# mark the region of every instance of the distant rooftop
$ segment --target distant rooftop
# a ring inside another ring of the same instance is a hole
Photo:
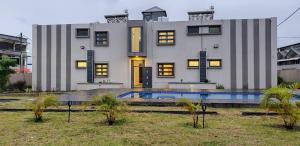
[[[142,12],[143,13],[156,12],[166,12],[166,11],[157,6],[155,6],[153,7],[148,9]]]

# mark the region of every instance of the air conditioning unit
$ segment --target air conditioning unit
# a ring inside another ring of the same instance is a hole
[[[213,48],[215,49],[219,48],[219,44],[214,44]]]

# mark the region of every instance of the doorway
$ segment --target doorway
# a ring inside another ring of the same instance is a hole
[[[145,66],[145,60],[131,60],[131,87],[134,88],[142,88],[143,86],[143,81],[142,77],[143,77],[142,71],[144,66]]]

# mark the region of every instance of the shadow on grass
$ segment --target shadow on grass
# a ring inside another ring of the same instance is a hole
[[[45,118],[44,117],[42,121],[36,121],[35,118],[29,117],[31,118],[26,118],[25,122],[36,124],[49,122],[48,121],[51,119]]]
[[[197,129],[203,129],[202,121],[201,123],[198,123],[198,128],[194,128],[193,126],[193,122],[188,122],[184,123],[180,123],[179,126],[186,128]],[[205,127],[203,128],[208,128],[210,127],[206,124],[208,123],[205,123]]]
[[[99,122],[95,122],[95,125],[98,126],[121,126],[128,123],[128,120],[124,118],[120,119],[119,119],[115,121],[113,125],[109,125],[107,121],[108,120],[103,120]]]
[[[300,132],[300,126],[296,125],[295,126],[293,129],[286,129],[286,127],[282,124],[263,124],[264,127],[272,128],[285,131],[298,132]]]

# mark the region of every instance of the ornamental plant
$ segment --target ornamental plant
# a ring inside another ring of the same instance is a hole
[[[179,99],[176,103],[176,105],[182,107],[182,108],[187,110],[191,113],[193,120],[193,126],[194,128],[198,128],[198,111],[199,113],[202,109],[201,105],[198,103],[194,103],[190,100],[185,98],[181,98],[183,99]]]
[[[294,103],[292,100],[293,96],[293,91],[294,91],[300,87],[300,83],[295,83],[295,84],[287,86],[280,86],[271,88],[265,91],[264,94],[263,98],[261,102],[261,106],[269,111],[273,111],[278,113],[282,119],[284,123],[285,128],[288,129],[293,129],[300,117],[300,108],[299,103]]]
[[[116,96],[116,95],[109,93],[106,94],[102,96],[97,96],[93,97],[92,104],[93,105],[97,106],[97,110],[98,110],[103,113],[106,117],[106,118],[108,125],[113,125],[115,122],[117,118],[120,114],[125,112],[126,110],[127,112],[127,105],[125,101],[119,101]]]
[[[56,106],[56,108],[59,104],[57,96],[53,95],[41,95],[37,97],[36,98],[32,103],[31,106],[33,112],[35,116],[35,122],[41,122],[43,121],[42,116],[43,118],[43,114],[46,109],[51,106]]]

